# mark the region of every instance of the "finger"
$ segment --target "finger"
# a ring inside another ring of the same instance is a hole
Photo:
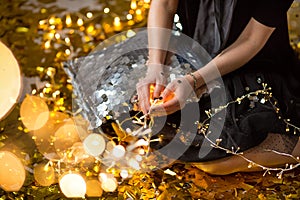
[[[164,86],[160,84],[156,84],[155,87],[153,94],[153,98],[159,98],[159,97],[161,93],[164,89]]]
[[[180,110],[180,104],[178,100],[174,98],[173,99],[165,103],[159,105],[151,106],[150,111],[149,110],[150,115],[155,116],[163,116],[171,114],[179,110]]]
[[[164,116],[168,114],[167,113],[162,105],[162,104],[158,105],[153,106],[153,105],[150,107],[149,114],[154,117]]]
[[[141,86],[137,89],[139,104],[141,111],[145,114],[147,114],[150,107],[150,99],[149,101],[150,95],[150,90],[149,85],[144,84],[146,85],[142,86]]]
[[[174,92],[173,86],[172,85],[168,85],[163,91],[160,96],[165,102],[167,99],[171,99],[168,97],[170,97],[174,96],[173,92]]]

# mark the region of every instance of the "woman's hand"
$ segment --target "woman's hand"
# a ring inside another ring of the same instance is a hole
[[[144,78],[140,79],[136,86],[137,90],[138,97],[139,103],[139,107],[142,111],[144,114],[148,114],[151,105],[150,104],[150,99],[154,99],[159,98],[167,83],[168,67],[163,65],[164,64],[154,64],[148,63],[146,76]],[[152,94],[150,90],[151,86],[154,86],[154,90]]]
[[[189,76],[191,75],[186,75],[186,76],[179,78],[176,79],[167,85],[167,86],[162,93],[161,96],[163,102],[162,104],[156,105],[151,106],[150,110],[150,114],[153,116],[161,116],[171,114],[183,108],[184,107],[186,102],[189,97],[198,97],[202,95],[203,93],[207,91],[206,86],[199,87],[195,92],[193,87],[194,83],[193,77]]]

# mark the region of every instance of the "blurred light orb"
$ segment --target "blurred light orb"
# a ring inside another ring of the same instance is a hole
[[[34,168],[34,177],[37,182],[42,186],[49,186],[55,182],[55,172],[53,167],[48,164],[43,163],[36,165]]]
[[[86,183],[87,187],[87,189],[86,193],[88,197],[101,197],[103,193],[103,188],[102,190],[101,183],[100,184],[99,180],[93,179],[92,180],[88,180]]]
[[[19,191],[23,185],[26,177],[24,166],[16,155],[10,152],[6,151],[0,151],[0,186],[3,190],[8,191]]]
[[[128,164],[129,166],[136,170],[140,170],[141,168],[138,161],[136,159],[132,158],[130,160],[129,158]]]
[[[14,56],[10,50],[2,43],[0,41],[0,89],[1,93],[0,102],[0,120],[6,116],[11,110],[17,101],[18,98],[21,90],[21,80],[20,69],[18,64]]]
[[[27,95],[23,102],[22,103],[20,109],[20,113],[21,119],[26,128],[30,130],[30,131],[39,129],[43,127],[47,122],[49,118],[49,110],[48,106],[43,99],[37,96],[33,96]]]
[[[99,175],[99,179],[101,183],[101,188],[106,192],[113,192],[117,189],[118,185],[116,178],[111,174],[101,173]]]
[[[75,142],[71,148],[73,152],[73,155],[77,161],[77,162],[81,162],[81,161],[90,157],[91,156],[87,155],[83,145],[81,142],[76,142],[76,144]]]
[[[99,134],[93,134],[95,133],[88,135],[83,142],[83,146],[86,152],[91,155],[95,157],[96,157],[102,154],[105,149],[106,145],[105,139]]]
[[[116,158],[121,158],[125,156],[126,151],[124,147],[125,146],[120,145],[116,145],[113,149],[112,151],[112,155]]]
[[[80,142],[80,135],[84,134],[85,130],[79,126],[77,126],[73,120],[69,120],[63,125],[55,132],[54,146],[56,150],[57,153],[61,156],[63,156],[66,150],[67,150],[73,146],[76,142]]]
[[[69,173],[71,174],[66,174],[60,179],[59,184],[61,190],[66,197],[71,198],[84,198],[86,191],[86,183],[82,176],[78,175],[80,174]]]
[[[127,170],[121,170],[120,175],[123,179],[124,179],[128,178],[129,174]]]
[[[33,131],[34,141],[40,153],[44,155],[48,160],[59,159],[59,156],[58,156],[54,147],[54,141],[55,137],[54,136],[59,127],[63,125],[65,120],[66,120],[70,117],[68,115],[60,112],[50,112],[49,119],[45,125],[41,128]]]

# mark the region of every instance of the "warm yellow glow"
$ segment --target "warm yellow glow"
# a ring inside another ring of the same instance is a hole
[[[133,18],[134,17],[130,14],[127,14],[126,16],[127,20],[132,20]]]
[[[103,193],[103,191],[101,187],[101,183],[97,180],[93,179],[92,180],[88,180],[86,183],[87,187],[87,189],[86,193],[88,197],[101,197]]]
[[[92,33],[94,30],[94,26],[93,25],[89,25],[86,30],[88,33]]]
[[[93,13],[91,12],[87,12],[86,14],[87,18],[92,18],[93,17]]]
[[[121,21],[119,17],[115,17],[114,20],[113,24],[114,26],[114,30],[117,31],[121,31],[122,30],[122,26]]]
[[[23,123],[26,127],[27,129],[31,130],[35,130],[39,129],[44,126],[47,122],[49,118],[49,110],[47,105],[43,99],[39,97],[27,95],[23,102],[22,103],[20,109],[20,116]]]
[[[40,12],[43,14],[47,12],[47,9],[45,8],[41,8]]]
[[[68,119],[68,115],[65,114],[60,112],[51,112],[48,120],[46,124],[41,128],[34,131],[33,130],[33,134],[35,138],[34,143],[35,141],[36,146],[40,153],[44,155],[46,158],[50,160],[55,159],[59,159],[59,158],[53,145],[55,132],[60,126],[64,124],[64,121]]]
[[[21,78],[19,66],[14,56],[10,50],[2,43],[0,41],[0,89],[1,93],[0,98],[0,120],[6,116],[10,111],[17,101],[21,88]]]
[[[55,23],[55,17],[51,17],[49,20],[49,24],[52,25],[56,24]]]
[[[130,8],[132,9],[136,9],[137,7],[137,5],[136,0],[132,0],[131,3]]]
[[[55,132],[55,135],[54,146],[58,154],[63,157],[67,150],[72,147],[75,143],[80,141],[80,136],[84,135],[86,134],[86,130],[85,130],[81,127],[76,125],[74,121],[75,120],[70,119]]]
[[[151,0],[144,0],[144,4],[145,3],[149,4]]]
[[[72,20],[70,15],[66,15],[66,22],[65,22],[67,26],[68,27],[72,25]]]
[[[65,39],[66,44],[70,44],[70,39],[71,38],[67,37]]]
[[[70,173],[65,175],[60,179],[59,184],[61,190],[66,197],[70,198],[74,198],[79,197],[84,198],[86,191],[86,183],[82,177],[78,174],[74,174]]]
[[[104,152],[106,145],[104,138],[99,134],[91,134],[87,136],[84,141],[83,144],[85,151],[89,154],[96,157],[100,155]]]
[[[111,174],[101,173],[99,175],[99,181],[100,179],[102,189],[106,192],[113,192],[117,189],[118,185],[116,178]]]
[[[71,53],[70,49],[66,49],[65,52],[67,56],[68,54],[68,57]]]
[[[82,26],[84,22],[83,21],[81,18],[78,18],[77,23],[78,26]]]
[[[106,7],[105,9],[104,7],[104,13],[106,13],[106,14],[110,12],[110,9]]]
[[[55,182],[55,172],[53,167],[48,164],[42,164],[44,163],[40,164],[39,164],[34,167],[34,177],[37,182],[42,186],[49,186]]]
[[[1,188],[6,191],[18,191],[22,187],[25,180],[25,170],[23,165],[17,156],[10,152],[6,151],[0,151],[0,188]]]
[[[48,35],[48,39],[51,39],[49,40],[53,39],[55,34],[53,33],[55,32],[49,32]]]
[[[46,49],[49,49],[51,46],[51,41],[49,40],[47,40],[44,45],[45,50]]]
[[[137,9],[136,12],[137,15],[141,15],[142,13],[141,9]]]
[[[113,22],[114,26],[120,26],[121,25],[120,18],[119,17],[115,17],[114,20],[114,24]]]
[[[57,33],[56,32],[55,37],[57,40],[60,39],[60,35],[61,34]]]
[[[120,158],[124,157],[126,152],[125,148],[121,145],[117,145],[113,148],[112,155],[116,158]]]
[[[39,23],[40,27],[41,26],[46,24],[46,20],[40,20]]]

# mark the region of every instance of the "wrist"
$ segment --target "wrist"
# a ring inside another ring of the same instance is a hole
[[[193,87],[194,91],[196,91],[196,90],[204,85],[204,82],[202,77],[199,73],[198,74],[196,70],[195,72],[189,73],[187,75],[188,80],[191,86]]]

